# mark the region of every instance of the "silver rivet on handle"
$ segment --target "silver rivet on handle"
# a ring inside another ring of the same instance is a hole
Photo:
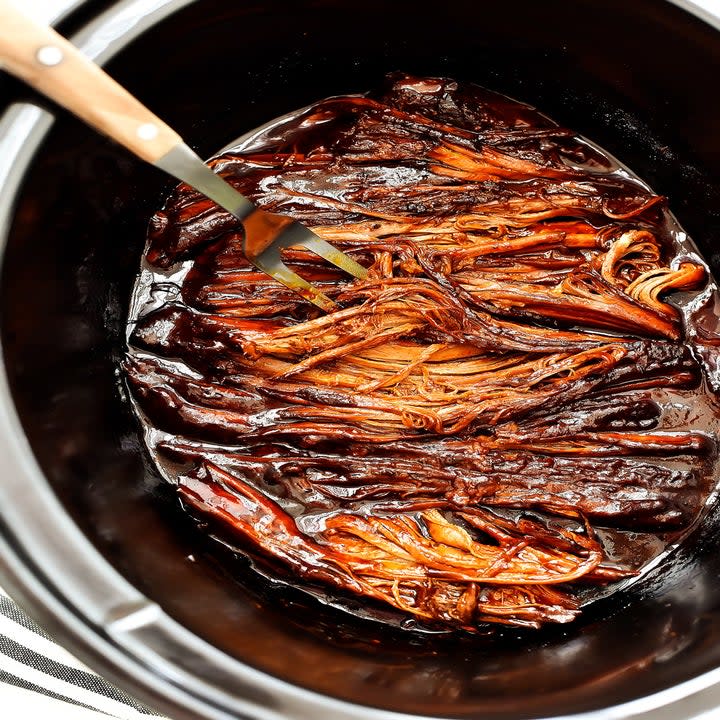
[[[40,47],[35,55],[39,63],[49,67],[58,65],[63,61],[64,57],[62,50],[59,47],[51,45]]]
[[[151,123],[146,123],[141,125],[137,129],[137,135],[140,139],[148,141],[154,140],[158,136],[159,132],[159,128],[155,124]]]

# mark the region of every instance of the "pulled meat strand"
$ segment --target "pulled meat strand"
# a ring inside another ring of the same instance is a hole
[[[527,449],[510,452],[496,449],[492,444],[461,455],[463,449],[440,443],[431,450],[418,448],[413,456],[403,447],[395,447],[396,453],[406,456],[401,460],[379,456],[340,458],[332,454],[317,452],[289,457],[286,448],[273,446],[267,441],[255,450],[275,449],[270,455],[253,454],[249,448],[223,449],[177,441],[164,441],[158,449],[175,462],[196,463],[210,457],[249,483],[291,496],[307,505],[331,509],[336,502],[360,509],[370,500],[384,503],[437,501],[436,506],[457,509],[488,507],[530,508],[576,517],[579,512],[591,520],[602,520],[620,527],[676,527],[683,524],[698,509],[693,502],[693,492],[699,483],[691,468],[663,468],[644,461],[615,458],[610,462],[587,459],[569,461],[564,458],[537,456]],[[382,451],[389,454],[393,446],[385,446]]]
[[[226,370],[225,384],[254,387],[270,400],[283,403],[269,414],[253,417],[237,425],[238,432],[297,420],[332,421],[345,425],[355,425],[369,432],[376,426],[383,438],[392,432],[398,438],[419,433],[454,434],[470,429],[487,428],[544,406],[546,410],[608,386],[616,375],[623,383],[629,383],[638,358],[643,358],[643,382],[649,381],[655,368],[648,361],[651,356],[665,355],[662,373],[672,373],[668,360],[683,364],[684,356],[671,345],[648,350],[643,342],[612,344],[577,353],[499,356],[494,354],[466,356],[467,349],[451,344],[422,346],[390,345],[395,332],[405,334],[405,326],[391,328],[376,345],[366,338],[340,344],[330,352],[315,352],[308,360],[293,364],[281,359],[290,343],[296,342],[297,324],[290,336],[284,328],[272,335],[281,351],[271,359],[264,355],[255,359],[260,347],[267,348],[274,340],[264,338],[256,328],[237,333],[223,326],[220,337],[227,338],[221,362],[212,353],[204,353],[205,364],[194,367],[202,372]],[[196,316],[189,316],[190,330],[183,328],[178,337],[158,339],[167,315],[163,313],[163,319],[135,332],[134,341],[150,349],[161,349],[190,363],[196,362],[199,347],[218,347],[217,334],[206,336],[197,331]],[[177,390],[179,408],[196,383],[145,363],[131,362],[127,364],[133,386],[150,395],[165,387]],[[668,381],[662,376],[654,384],[659,387]],[[156,375],[163,375],[165,384],[157,383]],[[151,374],[150,380],[143,378],[144,368]],[[238,348],[234,354],[227,353],[228,346]],[[215,319],[209,319],[209,327],[215,330]],[[250,346],[250,358],[241,351]],[[331,370],[320,366],[333,362]],[[379,375],[377,365],[386,371]],[[395,366],[390,361],[394,350]]]
[[[577,602],[567,593],[552,587],[590,574],[602,564],[603,555],[597,540],[566,529],[553,533],[539,527],[533,538],[534,523],[527,521],[513,530],[505,524],[494,533],[491,542],[480,542],[456,520],[452,520],[437,510],[369,517],[340,511],[323,518],[323,530],[312,540],[300,532],[291,516],[263,493],[209,462],[193,473],[179,478],[179,496],[191,514],[211,523],[225,535],[238,537],[257,551],[288,567],[300,577],[385,602],[412,615],[473,628],[477,622],[506,619],[515,625],[536,627],[549,616],[556,622],[569,622],[577,613]],[[465,513],[470,525],[482,523],[483,532],[489,536],[490,514]],[[628,574],[607,567],[615,578]]]

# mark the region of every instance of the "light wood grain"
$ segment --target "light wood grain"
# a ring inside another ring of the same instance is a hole
[[[0,0],[0,66],[69,110],[99,131],[119,142],[144,160],[153,163],[182,141],[180,136],[73,46],[52,29],[34,22],[18,10],[7,0]],[[38,52],[49,47],[60,49],[63,59],[54,66],[43,65],[38,58]]]

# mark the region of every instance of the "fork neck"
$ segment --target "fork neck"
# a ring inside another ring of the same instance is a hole
[[[222,207],[241,221],[245,220],[256,208],[254,204],[218,175],[186,144],[180,143],[173,148],[153,164],[181,181],[193,187]]]

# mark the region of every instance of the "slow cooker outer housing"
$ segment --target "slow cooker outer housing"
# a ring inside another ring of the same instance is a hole
[[[167,179],[4,76],[0,81],[0,102],[10,109],[0,124],[0,142],[13,162],[0,193],[0,234],[5,244],[0,282],[0,322],[6,378],[0,387],[2,476],[0,518],[3,582],[91,664],[175,717],[388,718],[388,711],[437,717],[517,719],[576,715],[609,718],[652,709],[714,684],[720,677],[720,588],[719,515],[713,510],[691,540],[632,590],[596,604],[579,622],[534,633],[507,631],[477,639],[424,637],[354,621],[278,585],[259,580],[244,563],[219,556],[194,531],[147,459],[118,374],[130,288],[139,262],[148,217],[168,187]],[[95,5],[75,20],[88,53],[109,57],[108,69],[206,155],[263,122],[325,96],[374,88],[391,69],[471,80],[530,103],[612,151],[662,194],[717,272],[720,229],[719,32],[678,7],[658,0],[484,3],[447,0],[428,12],[414,2],[367,0],[361,5],[317,0],[302,2],[229,3],[224,0],[125,0],[84,26]],[[697,702],[720,702],[720,693],[711,688]]]

